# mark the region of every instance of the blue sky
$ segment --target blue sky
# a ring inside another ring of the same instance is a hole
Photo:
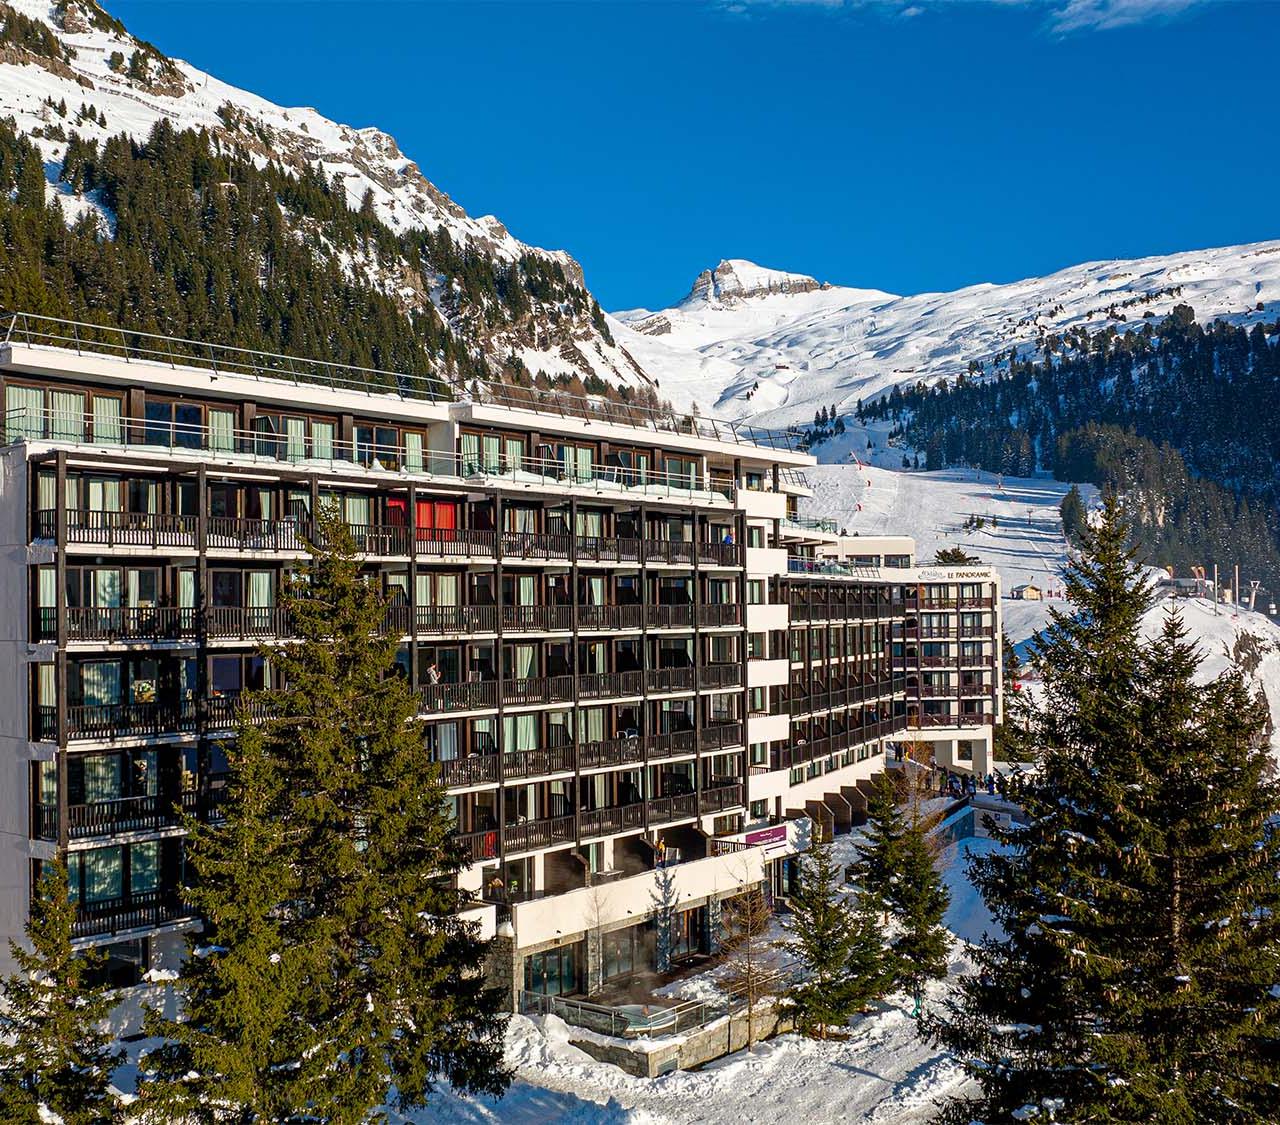
[[[1147,254],[1280,237],[1280,147],[1275,142],[1280,4],[1205,0],[719,0],[463,3],[310,0],[105,0],[133,32],[227,80],[287,105],[310,105],[343,122],[390,131],[430,179],[473,214],[495,213],[523,240],[573,252],[604,307],[661,306],[681,298],[698,271],[725,257],[742,257],[838,283],[907,293],[1036,275],[1089,259]]]

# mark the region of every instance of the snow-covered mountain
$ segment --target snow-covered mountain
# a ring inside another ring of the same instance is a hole
[[[897,296],[877,290],[825,285],[815,279],[732,260],[700,275],[688,297],[668,310],[633,309],[615,315],[626,327],[617,338],[660,383],[661,393],[682,407],[696,402],[706,411],[773,424],[807,424],[821,407],[844,410],[899,384],[955,377],[976,360],[985,364],[1016,349],[1031,352],[1041,338],[1083,324],[1092,331],[1112,324],[1122,330],[1168,314],[1176,303],[1191,304],[1202,323],[1220,316],[1246,323],[1275,318],[1280,309],[1280,240],[1139,259],[1092,262],[1011,284],[979,284],[952,292]]]
[[[472,217],[429,180],[392,137],[374,128],[356,128],[329,120],[313,109],[282,107],[224,82],[133,37],[93,0],[11,0],[0,4],[0,117],[13,116],[20,131],[35,140],[48,164],[50,198],[57,196],[70,220],[97,213],[105,234],[113,233],[113,218],[94,199],[78,196],[56,178],[71,134],[100,142],[122,132],[143,141],[157,122],[165,119],[179,129],[204,130],[220,144],[246,150],[260,166],[272,161],[294,171],[321,169],[326,183],[340,182],[351,208],[369,207],[391,231],[445,230],[456,244],[504,267],[529,254],[558,264],[582,300],[539,307],[537,300],[523,323],[487,334],[479,310],[461,307],[446,279],[422,277],[417,263],[344,255],[343,266],[396,297],[406,312],[422,311],[430,302],[469,343],[500,358],[516,353],[530,372],[595,374],[611,382],[645,382],[633,361],[600,330],[605,318],[595,312],[578,263],[563,251],[539,249],[521,242],[494,216]]]

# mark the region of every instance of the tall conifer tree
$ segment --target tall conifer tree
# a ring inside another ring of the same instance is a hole
[[[204,1057],[225,1060],[223,1091],[229,1095],[265,1064],[291,1111],[333,1125],[361,1122],[388,1098],[401,1110],[419,1107],[442,1077],[462,1091],[501,1093],[509,1080],[502,1064],[503,1019],[497,997],[483,984],[484,945],[454,913],[463,903],[450,878],[462,865],[438,775],[425,750],[416,697],[395,670],[396,640],[382,629],[387,602],[363,576],[351,534],[334,507],[317,512],[317,544],[309,548],[310,559],[281,594],[296,640],[266,651],[280,689],[266,694],[269,717],[233,762],[241,772],[228,817],[232,833],[213,832],[193,855],[203,902],[216,927],[208,958],[228,958],[223,969],[186,968],[186,980],[211,1045]],[[260,847],[268,871],[277,859],[287,867],[276,889],[249,881],[256,900],[251,912],[242,902],[245,861]],[[274,995],[257,999],[246,985],[256,971]],[[221,938],[219,923],[242,947],[234,950]]]
[[[1128,542],[1128,525],[1115,498],[1107,497],[1099,525],[1083,532],[1083,550],[1065,574],[1072,613],[1058,613],[1032,658],[1044,686],[1027,712],[1040,770],[1023,794],[1026,824],[995,833],[1010,850],[975,861],[971,875],[1007,938],[986,940],[977,954],[978,972],[965,979],[933,1033],[967,1062],[981,1095],[950,1107],[949,1120],[1241,1122],[1276,1119],[1276,998],[1268,991],[1277,982],[1277,842],[1267,822],[1280,808],[1271,765],[1261,748],[1259,717],[1238,679],[1195,687],[1196,660],[1174,622],[1152,646],[1142,644],[1139,625],[1151,599]]]
[[[883,994],[889,983],[880,928],[865,894],[859,894],[856,902],[849,901],[842,893],[839,867],[833,859],[829,842],[815,842],[800,865],[795,889],[790,897],[789,936],[781,945],[804,965],[805,977],[788,991],[785,1000],[800,1028],[813,1037],[826,1038],[829,1028],[845,1024],[849,1017]]]
[[[25,930],[30,947],[11,941],[10,951],[18,970],[2,983],[0,1003],[0,1120],[13,1125],[32,1125],[49,1120],[47,1113],[55,1114],[67,1125],[107,1125],[119,1119],[119,1107],[109,1081],[123,1056],[101,1028],[115,1005],[105,987],[92,983],[91,974],[102,966],[101,953],[76,954],[71,943],[75,908],[69,897],[67,871],[61,863],[46,864],[39,880]]]

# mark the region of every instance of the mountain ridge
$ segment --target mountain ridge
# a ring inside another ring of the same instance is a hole
[[[806,424],[819,409],[852,410],[859,399],[872,399],[898,385],[935,382],[968,372],[974,361],[994,371],[1015,348],[1021,356],[1035,352],[1047,337],[1085,324],[1092,330],[1112,324],[1120,331],[1169,315],[1177,304],[1191,304],[1202,323],[1220,317],[1247,324],[1275,318],[1280,306],[1280,239],[1133,259],[1105,259],[1067,267],[1046,276],[1001,284],[983,282],[953,291],[900,296],[878,290],[835,286],[799,293],[765,293],[726,305],[681,303],[662,310],[630,310],[616,314],[619,340],[660,383],[664,394],[683,407],[695,401],[704,409],[765,424]]]
[[[503,367],[554,378],[648,387],[646,374],[613,339],[609,324],[586,286],[581,266],[564,250],[548,250],[520,242],[496,216],[473,217],[428,179],[391,136],[373,126],[353,127],[330,120],[311,108],[282,106],[225,82],[138,39],[93,0],[10,0],[0,5],[0,117],[8,116],[39,148],[49,170],[48,198],[57,199],[70,223],[89,215],[107,237],[114,237],[114,220],[95,199],[76,192],[56,179],[71,136],[101,144],[121,133],[143,143],[159,121],[206,134],[214,146],[242,151],[261,167],[274,163],[301,175],[319,174],[342,192],[349,209],[369,212],[394,235],[444,231],[463,254],[500,279],[514,271],[527,281],[528,299],[518,315],[495,312],[494,302],[468,294],[458,280],[419,261],[369,256],[360,249],[326,244],[327,232],[298,222],[298,237],[311,241],[316,256],[333,256],[349,274],[388,294],[410,318],[434,311],[496,381],[510,377]],[[564,280],[551,286],[527,278],[521,264],[532,258],[558,269]]]

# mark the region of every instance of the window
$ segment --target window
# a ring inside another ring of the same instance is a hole
[[[752,660],[761,660],[766,658],[766,634],[762,632],[754,632],[748,634],[748,658]]]
[[[767,818],[768,814],[768,802],[766,798],[761,800],[751,801],[749,810],[752,820],[758,820]]]
[[[43,436],[44,393],[41,388],[7,384],[5,390],[6,432],[5,436],[6,442],[23,438],[38,438]]]
[[[585,959],[583,955],[584,943],[580,942],[530,955],[525,962],[525,990],[545,995],[565,995],[578,991],[580,967]]]
[[[210,409],[208,413],[209,449],[212,451],[229,452],[234,450],[234,433],[236,417],[234,411],[222,409]],[[95,409],[97,403],[95,397]]]
[[[762,472],[752,471],[748,471],[745,476],[745,486],[747,490],[756,491],[763,491],[765,488],[765,477]]]
[[[748,579],[747,584],[747,600],[748,604],[766,604],[766,583],[764,579]]]
[[[765,546],[765,530],[761,527],[757,525],[747,527],[747,547],[760,548]]]
[[[750,712],[757,715],[766,713],[767,707],[766,689],[763,687],[754,687],[750,689]]]

